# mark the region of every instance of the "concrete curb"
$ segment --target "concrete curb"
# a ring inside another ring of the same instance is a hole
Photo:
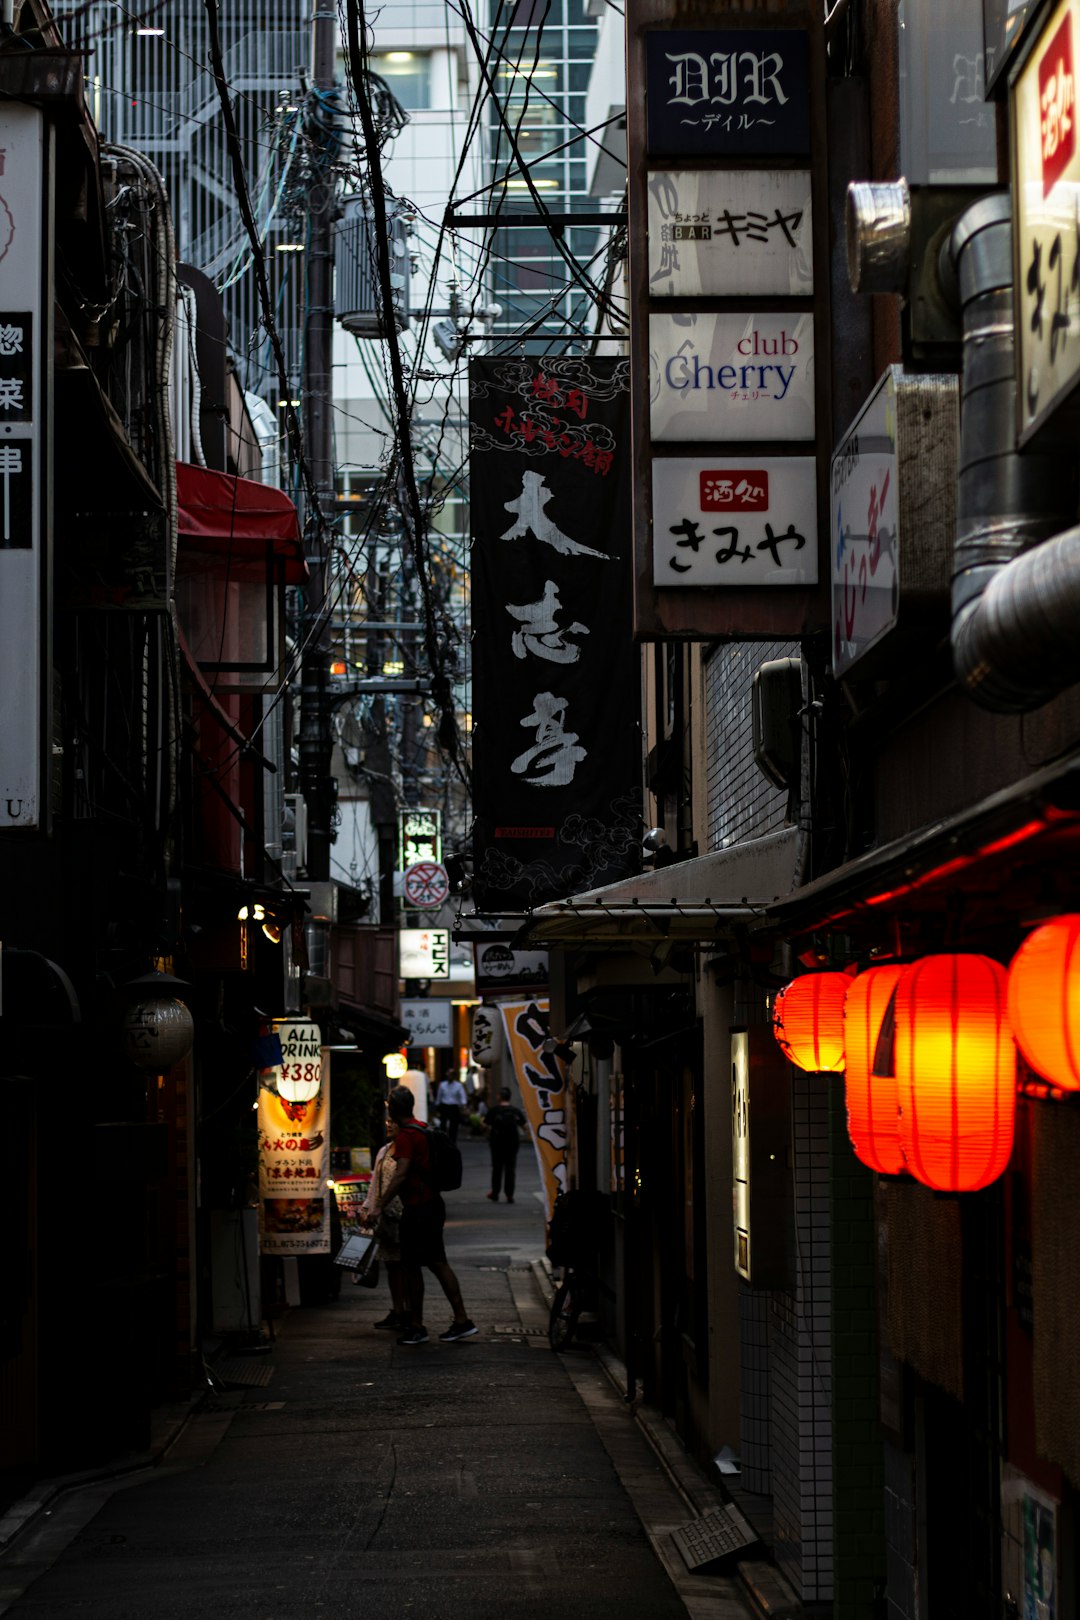
[[[157,1466],[175,1444],[191,1420],[201,1408],[209,1392],[200,1392],[184,1404],[160,1409],[152,1418],[151,1445],[146,1451],[127,1455],[101,1467],[39,1481],[21,1498],[10,1506],[0,1518],[0,1558],[8,1551],[20,1535],[51,1507],[62,1494],[88,1486],[121,1478]]]

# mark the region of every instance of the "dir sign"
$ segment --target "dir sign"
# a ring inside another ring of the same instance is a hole
[[[813,440],[815,434],[813,317],[810,313],[784,312],[774,314],[742,313],[658,314],[650,316],[650,421],[653,441],[696,441]]]
[[[807,296],[813,293],[811,178],[809,171],[722,171],[666,170],[648,175],[648,293],[653,298],[703,296]]]
[[[810,146],[809,50],[807,33],[795,30],[650,31],[645,37],[648,150],[653,155],[731,156],[808,153]]]
[[[813,584],[817,579],[816,463],[812,457],[761,458],[745,455],[737,460],[717,457],[706,459],[658,458],[653,461],[654,582],[658,587],[682,585],[738,587]]]

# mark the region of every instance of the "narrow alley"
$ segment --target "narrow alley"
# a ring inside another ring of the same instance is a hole
[[[413,1614],[436,1620],[547,1616],[664,1620],[689,1612],[706,1620],[739,1620],[748,1613],[731,1578],[688,1576],[670,1542],[670,1531],[692,1515],[589,1345],[555,1356],[546,1342],[547,1308],[532,1265],[541,1255],[543,1227],[534,1157],[523,1153],[516,1205],[486,1200],[488,1153],[483,1142],[465,1141],[465,1186],[448,1197],[447,1248],[480,1334],[454,1345],[437,1342],[448,1311],[437,1289],[426,1301],[430,1344],[408,1349],[372,1325],[387,1310],[387,1292],[344,1284],[337,1302],[288,1312],[264,1366],[249,1354],[214,1363],[223,1389],[209,1392],[156,1466],[85,1485],[50,1498],[0,1559],[0,1614],[32,1620],[74,1615],[91,1620],[192,1620],[308,1620],[321,1613],[378,1620]]]

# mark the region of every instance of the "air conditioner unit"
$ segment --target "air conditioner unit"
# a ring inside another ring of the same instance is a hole
[[[335,316],[346,330],[357,336],[375,338],[386,336],[376,249],[375,224],[371,209],[360,197],[345,199],[341,216],[335,226]],[[410,266],[407,229],[399,214],[394,214],[387,220],[390,237],[391,279],[394,325],[399,332],[409,327]]]

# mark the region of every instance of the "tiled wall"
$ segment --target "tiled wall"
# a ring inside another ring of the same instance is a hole
[[[819,1077],[793,1070],[793,1145],[795,1200],[796,1294],[773,1294],[770,1324],[770,1447],[776,1559],[804,1602],[829,1601],[833,1593],[833,1550],[831,1379],[831,1289],[829,1239],[829,1141],[828,1082]]]
[[[916,1576],[917,1556],[914,1458],[886,1438],[884,1446],[884,1477],[885,1531],[887,1575],[886,1602],[887,1620],[917,1620]]]
[[[742,1468],[741,1487],[750,1492],[761,1495],[771,1495],[769,1363],[769,1334],[770,1296],[767,1292],[740,1284],[740,1448]]]
[[[778,830],[785,825],[787,794],[773,786],[755,765],[752,748],[751,683],[754,672],[767,660],[800,655],[797,644],[779,643],[730,644],[714,650],[705,664],[706,785],[708,813],[708,851],[712,851]]]

